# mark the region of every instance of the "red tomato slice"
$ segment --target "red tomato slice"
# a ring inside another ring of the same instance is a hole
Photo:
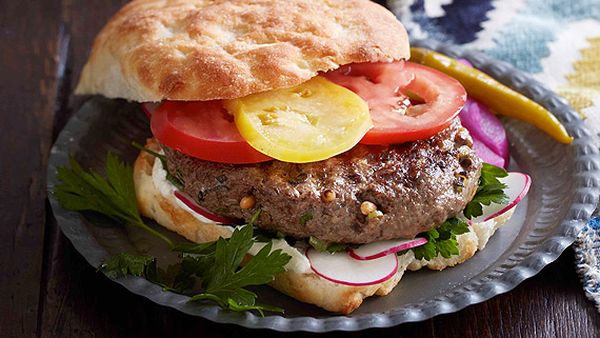
[[[404,87],[414,79],[414,74],[403,71],[404,65],[403,61],[389,63],[367,63],[346,65],[333,72],[324,73],[324,76],[334,83],[345,87],[351,90],[360,96],[368,103],[372,117],[374,112],[380,112],[387,113],[391,108],[402,109],[405,97],[398,95],[398,89]]]
[[[215,162],[238,164],[263,162],[272,159],[252,148],[242,137],[237,129],[232,116],[223,108],[221,101],[192,101],[188,102],[174,101],[164,101],[151,115],[151,129],[154,135],[159,141],[167,146],[190,156],[204,160]]]
[[[346,66],[324,75],[330,80],[354,91],[368,103],[374,126],[364,137],[360,142],[366,144],[393,144],[429,138],[447,127],[458,114],[464,105],[466,98],[466,92],[458,81],[434,69],[409,62],[395,62],[393,63],[367,63]],[[424,102],[420,104],[412,104],[406,95],[410,93],[421,98]]]

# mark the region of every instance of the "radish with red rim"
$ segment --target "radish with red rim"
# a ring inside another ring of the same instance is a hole
[[[351,257],[346,252],[337,252],[335,253],[321,252],[309,247],[305,254],[310,263],[312,270],[318,275],[332,282],[353,286],[361,286],[377,284],[386,281],[396,274],[398,270],[398,259],[396,255],[387,255],[378,259],[368,260],[358,260]]]
[[[508,198],[506,203],[493,203],[487,206],[483,205],[483,214],[469,221],[472,223],[484,222],[501,215],[514,208],[526,195],[531,185],[531,177],[526,174],[518,172],[509,172],[507,177],[499,178],[500,182],[504,183],[507,187],[504,191]]]
[[[365,244],[357,248],[352,248],[348,249],[348,254],[353,258],[359,260],[373,260],[381,257],[417,247],[427,243],[427,239],[420,237],[419,238],[411,239],[386,240]]]
[[[174,196],[192,210],[208,220],[214,222],[222,224],[230,224],[234,225],[240,223],[239,220],[214,214],[207,210],[202,207],[198,204],[190,197],[186,194],[176,190],[174,192]]]

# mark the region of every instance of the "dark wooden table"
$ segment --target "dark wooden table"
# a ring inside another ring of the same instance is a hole
[[[235,337],[274,336],[279,333],[217,324],[198,318],[188,316],[133,295],[109,280],[89,266],[59,231],[46,200],[46,166],[51,145],[66,121],[80,103],[71,94],[94,36],[109,17],[126,1],[122,0],[0,0],[0,270],[0,337],[52,336],[57,337],[176,336],[181,337],[214,335]],[[420,336],[443,337],[522,337],[600,337],[600,317],[591,302],[586,299],[574,269],[573,254],[570,248],[555,262],[511,292],[453,314],[444,315],[419,323],[414,323],[383,330],[369,330],[347,335],[354,336],[378,335],[400,337]],[[297,333],[288,336],[300,336],[305,334]]]

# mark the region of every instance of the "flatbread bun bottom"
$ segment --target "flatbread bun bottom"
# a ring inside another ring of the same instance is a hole
[[[391,278],[381,283],[365,286],[348,286],[329,281],[312,272],[299,273],[294,271],[287,271],[277,275],[271,285],[278,290],[300,301],[316,305],[328,311],[345,314],[349,314],[360,306],[364,299],[373,295],[382,296],[388,295],[400,281],[406,269],[413,271],[426,267],[435,270],[440,270],[460,264],[473,256],[477,250],[483,249],[495,230],[509,219],[513,212],[508,212],[500,217],[489,221],[471,225],[471,232],[458,236],[459,250],[460,254],[447,259],[439,256],[429,261],[415,259],[412,251],[399,257],[399,267],[397,273]],[[193,242],[199,243],[213,241],[221,237],[229,237],[231,233],[230,228],[210,223],[205,223],[200,221],[187,211],[179,207],[173,198],[165,198],[155,186],[152,175],[155,157],[142,151],[136,160],[134,166],[134,179],[138,205],[140,212],[146,217],[153,219],[163,226]],[[148,139],[146,147],[155,151],[160,151],[160,147],[156,139]]]

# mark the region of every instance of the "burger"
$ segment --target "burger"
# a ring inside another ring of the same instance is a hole
[[[484,223],[470,222],[468,230],[450,234],[457,250],[427,258],[411,249],[435,240],[424,235],[448,225],[448,220],[457,220],[478,189],[483,162],[473,150],[473,141],[457,117],[467,97],[461,83],[438,71],[408,62],[410,52],[407,34],[401,23],[385,8],[366,0],[243,0],[221,1],[187,0],[135,0],[123,7],[98,34],[76,90],[77,94],[95,94],[142,103],[149,116],[152,135],[134,163],[134,176],[138,207],[142,214],[193,242],[202,243],[230,236],[235,224],[251,222],[262,235],[270,236],[275,247],[292,256],[284,272],[277,275],[270,285],[284,293],[327,310],[347,314],[358,308],[367,296],[388,294],[398,283],[406,269],[416,270],[424,266],[438,270],[463,262],[483,247],[498,226],[510,217],[509,213]],[[151,154],[159,153],[164,161]]]

